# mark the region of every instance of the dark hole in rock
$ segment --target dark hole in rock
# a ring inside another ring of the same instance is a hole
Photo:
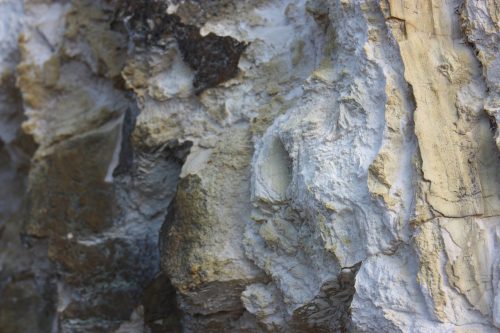
[[[142,302],[144,306],[144,320],[146,325],[150,328],[153,333],[160,332],[164,333],[169,332],[182,332],[180,320],[181,314],[177,307],[176,298],[176,293],[175,289],[171,284],[168,278],[164,275],[160,273],[150,285],[146,289],[143,296]]]
[[[167,5],[164,1],[146,0],[126,0],[122,5],[115,16],[115,20],[111,23],[112,27],[117,25],[117,20],[123,20],[131,40],[137,47],[148,48],[152,46],[165,47],[168,43],[168,38],[174,38],[177,42],[184,60],[195,72],[193,85],[196,95],[204,90],[215,86],[236,76],[238,72],[238,63],[241,55],[249,43],[241,42],[229,36],[218,36],[210,32],[207,36],[201,36],[199,27],[182,23],[178,15],[167,15]]]
[[[497,123],[495,117],[491,116],[488,116],[490,126],[490,130],[493,132],[496,132],[497,128]]]
[[[208,88],[215,86],[236,76],[238,72],[238,65],[239,59],[242,53],[246,48],[248,44],[236,40],[228,36],[223,37],[210,33],[206,36],[201,36],[197,27],[180,24],[175,27],[174,33],[185,62],[196,71],[193,83],[196,94]]]

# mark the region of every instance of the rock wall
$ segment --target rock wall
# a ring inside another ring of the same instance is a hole
[[[138,0],[0,0],[0,259],[0,333],[31,332],[500,332],[500,161],[498,125],[500,118],[500,4],[494,0],[256,0],[252,1]]]

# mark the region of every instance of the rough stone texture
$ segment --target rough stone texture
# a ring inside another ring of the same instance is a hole
[[[500,326],[500,141],[498,131],[500,119],[500,4],[494,0],[256,0],[252,1],[144,0],[0,0],[0,332],[148,332],[499,332]]]

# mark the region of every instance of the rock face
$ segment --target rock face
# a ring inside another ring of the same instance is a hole
[[[500,332],[500,141],[497,127],[500,120],[500,4],[494,0],[256,0],[252,1],[142,0],[0,0],[0,332],[15,332]]]

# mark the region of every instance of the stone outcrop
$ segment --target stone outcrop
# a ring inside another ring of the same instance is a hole
[[[461,332],[496,332],[500,330],[500,145],[498,129],[500,118],[500,6],[496,0],[473,1],[469,0],[256,0],[252,1],[138,0],[0,0],[0,328],[0,332]]]

